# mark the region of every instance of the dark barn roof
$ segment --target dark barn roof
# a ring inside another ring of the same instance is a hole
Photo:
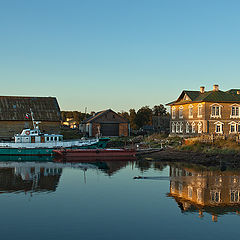
[[[30,108],[33,111],[35,120],[42,121],[59,121],[61,120],[60,109],[56,98],[54,97],[30,97],[8,96],[0,96],[0,121],[12,121],[10,120],[18,121],[22,121],[26,120],[25,115],[26,117],[26,113],[30,113]]]
[[[111,112],[117,115],[118,115],[119,119],[121,119],[121,122],[126,123],[130,122],[129,121],[123,117],[113,111],[114,110],[109,109],[107,110],[100,111],[96,113],[94,114],[96,115],[91,116],[82,122],[83,123],[89,123],[93,122],[97,119],[98,119],[103,116],[103,115],[108,113]]]

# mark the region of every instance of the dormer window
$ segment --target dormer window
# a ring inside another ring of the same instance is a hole
[[[183,106],[180,106],[179,109],[179,117],[180,119],[183,118]]]
[[[216,118],[222,117],[221,116],[221,108],[222,106],[218,104],[214,104],[212,105],[211,106],[211,117]]]
[[[174,107],[172,107],[172,119],[175,119],[176,115],[176,108]]]

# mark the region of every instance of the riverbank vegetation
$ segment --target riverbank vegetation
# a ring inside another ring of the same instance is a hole
[[[240,146],[235,140],[231,139],[227,139],[223,140],[220,139],[215,141],[211,143],[206,143],[199,141],[196,139],[188,139],[185,141],[183,141],[182,145],[178,146],[177,147],[178,150],[184,151],[195,152],[199,152],[209,154],[235,154],[240,153]]]

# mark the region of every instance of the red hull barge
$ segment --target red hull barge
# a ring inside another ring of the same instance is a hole
[[[107,160],[105,161],[114,160],[134,160],[136,155],[136,151],[131,149],[132,150],[124,149],[60,149],[56,150],[53,150],[53,151],[57,157],[63,158],[67,161],[77,161],[81,159],[92,161],[90,160]]]

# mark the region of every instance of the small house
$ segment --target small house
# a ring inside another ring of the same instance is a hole
[[[101,136],[129,136],[130,128],[130,126],[129,121],[110,109],[102,111],[96,113],[87,119],[83,121],[80,125],[80,132],[85,133],[90,137]]]

